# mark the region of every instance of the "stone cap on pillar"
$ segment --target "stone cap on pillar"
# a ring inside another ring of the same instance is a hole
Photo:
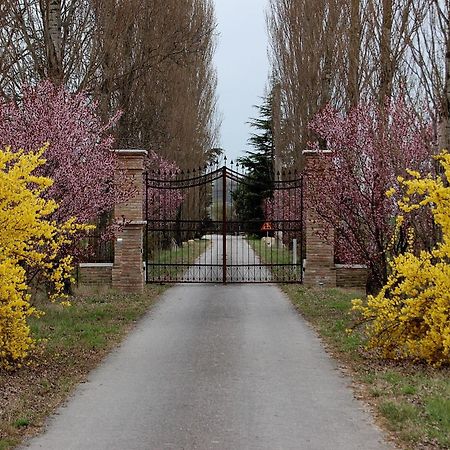
[[[148,153],[148,151],[144,149],[115,149],[114,152],[125,156],[146,156]]]
[[[331,150],[327,149],[307,149],[302,151],[302,154],[306,156],[316,156],[320,154],[331,154],[332,152]]]
[[[141,149],[116,149],[114,151],[118,157],[119,162],[119,166],[123,169],[134,171],[142,171],[144,167],[144,159],[148,154],[147,150]]]

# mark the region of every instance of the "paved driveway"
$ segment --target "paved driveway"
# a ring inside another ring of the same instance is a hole
[[[324,351],[316,335],[296,312],[277,287],[273,285],[218,285],[179,285],[168,290],[153,311],[142,320],[132,334],[75,392],[72,399],[49,422],[47,432],[29,443],[29,449],[62,450],[202,449],[241,450],[286,450],[291,449],[316,450],[379,450],[389,448],[361,403],[354,399],[348,383]]]

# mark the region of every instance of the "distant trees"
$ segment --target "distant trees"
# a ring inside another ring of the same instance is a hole
[[[397,184],[396,177],[409,168],[433,173],[437,165],[432,163],[432,155],[437,153],[439,148],[450,148],[450,87],[449,0],[326,0],[319,2],[304,0],[271,0],[267,20],[271,43],[271,59],[275,91],[274,152],[277,166],[303,168],[302,150],[313,148],[330,150],[330,170],[321,177],[310,191],[314,198],[309,204],[318,215],[337,230],[337,259],[343,262],[364,262],[370,266],[372,285],[380,286],[387,280],[389,248],[393,230],[392,216],[396,214],[396,202],[384,196],[386,191]],[[422,217],[414,224],[423,248],[431,248],[439,237],[429,217]],[[404,251],[404,236],[395,236],[394,250]]]
[[[34,83],[43,79],[49,79],[56,84],[64,84],[72,89],[82,89],[94,81],[98,67],[99,49],[94,47],[95,19],[93,2],[89,0],[4,0],[4,25],[0,33],[1,60],[0,91],[3,96],[16,96],[20,91],[23,84]]]
[[[160,155],[176,161],[182,168],[197,166],[204,163],[210,149],[216,145],[217,130],[215,94],[216,78],[212,63],[215,24],[212,3],[208,0],[184,0],[154,1],[133,0],[119,3],[97,0],[96,14],[100,33],[96,38],[102,51],[100,63],[101,69],[99,82],[94,88],[104,110],[116,107],[125,111],[118,125],[118,145],[151,148]]]
[[[294,160],[296,165],[301,166],[301,152],[309,141],[317,139],[317,135],[307,126],[315,114],[329,102],[337,109],[344,112],[360,102],[376,102],[383,106],[389,99],[402,93],[414,107],[417,114],[430,119],[434,126],[435,136],[441,136],[440,146],[448,147],[449,141],[448,115],[449,65],[445,55],[449,48],[449,0],[327,0],[319,2],[311,2],[307,0],[271,0],[268,18],[268,27],[271,39],[271,54],[273,74],[280,93],[278,99],[280,115],[275,127],[276,155],[288,164]]]
[[[55,178],[55,184],[45,195],[55,197],[62,206],[53,213],[60,219],[75,214],[79,220],[95,220],[95,216],[101,215],[102,229],[108,221],[107,212],[118,198],[112,183],[112,174],[115,163],[111,148],[137,147],[149,150],[145,167],[164,171],[167,167],[185,169],[202,166],[215,157],[219,124],[216,112],[216,76],[212,61],[215,44],[215,20],[212,0],[133,0],[121,1],[99,0],[5,0],[0,3],[0,142],[18,148],[34,149],[49,141],[46,156],[50,163],[40,170]],[[171,208],[176,210],[182,202],[179,193],[173,192],[166,201],[159,197],[158,205],[171,203]]]
[[[210,149],[216,146],[218,127],[216,112],[216,78],[212,63],[215,21],[212,2],[208,0],[132,0],[121,2],[103,0],[5,0],[0,7],[0,95],[8,99],[19,99],[23,84],[33,84],[48,78],[55,84],[63,84],[71,91],[85,91],[90,98],[98,101],[101,116],[105,121],[120,109],[123,113],[114,130],[117,145],[150,148],[161,156],[174,160],[182,167],[203,164],[209,157]]]

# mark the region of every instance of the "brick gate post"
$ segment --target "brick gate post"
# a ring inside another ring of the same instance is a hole
[[[112,286],[122,291],[139,293],[143,292],[144,284],[143,255],[143,233],[146,222],[144,219],[143,210],[144,193],[143,184],[144,158],[147,154],[147,150],[135,149],[116,150],[118,158],[118,170],[115,175],[117,182],[123,183],[123,177],[134,186],[134,195],[125,202],[117,205],[114,210],[114,217],[117,222],[124,224],[116,239],[114,254],[114,263],[112,273]]]
[[[308,174],[319,171],[324,172],[330,162],[328,156],[330,151],[303,150],[305,173],[305,213],[306,257],[305,269],[303,283],[307,286],[313,287],[313,286],[336,287],[336,273],[334,261],[334,229],[324,222],[312,209],[308,207],[308,200],[311,187],[308,182]],[[331,191],[328,195],[334,195]]]

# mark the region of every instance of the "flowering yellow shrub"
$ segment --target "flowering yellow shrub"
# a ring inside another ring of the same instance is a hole
[[[425,361],[434,365],[448,364],[450,360],[450,188],[448,184],[450,177],[450,154],[444,152],[437,158],[444,169],[444,176],[435,178],[429,177],[421,177],[420,173],[409,171],[411,179],[398,178],[404,192],[403,198],[399,203],[401,210],[406,214],[421,208],[431,208],[434,220],[441,230],[443,237],[431,252],[423,251],[416,254],[411,250],[393,259],[391,263],[391,274],[386,284],[377,296],[369,296],[367,306],[359,300],[354,300],[354,310],[359,311],[368,323],[367,330],[370,348],[379,349],[383,357],[396,359],[407,358]],[[398,223],[403,222],[403,217],[399,216]],[[420,198],[415,203],[411,198]]]
[[[27,321],[29,316],[41,314],[30,303],[27,282],[27,269],[39,269],[53,285],[52,300],[61,296],[65,280],[70,279],[71,257],[66,257],[58,261],[58,252],[61,247],[71,242],[71,235],[86,227],[76,223],[74,218],[59,226],[48,218],[57,208],[57,204],[52,200],[48,200],[42,197],[43,192],[53,183],[50,179],[33,175],[34,170],[46,162],[42,157],[45,147],[35,153],[11,152],[8,148],[4,151],[0,150],[0,363],[0,367],[10,369],[20,365],[34,344]]]

